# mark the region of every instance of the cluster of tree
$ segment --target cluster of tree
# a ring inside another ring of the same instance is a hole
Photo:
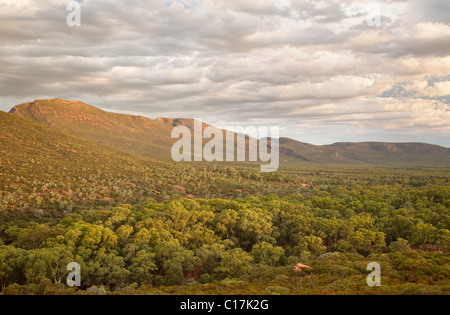
[[[351,189],[340,186],[329,189],[311,189],[302,195],[297,194],[281,197],[274,194],[262,197],[251,196],[236,200],[180,198],[164,202],[148,201],[132,205],[123,204],[109,209],[81,210],[61,218],[43,218],[31,221],[2,216],[0,254],[0,282],[2,291],[28,293],[64,286],[67,263],[74,262],[80,263],[82,272],[82,289],[101,286],[111,291],[141,290],[150,286],[158,288],[195,282],[211,285],[205,289],[232,278],[253,282],[260,278],[270,278],[277,291],[295,293],[322,290],[362,290],[360,284],[364,284],[365,267],[368,261],[375,258],[382,263],[392,285],[407,291],[406,284],[437,285],[445,289],[449,289],[450,216],[449,212],[450,188],[443,186],[414,188],[398,186],[369,186],[354,185]],[[299,282],[291,268],[299,262],[313,266],[312,273]]]
[[[108,206],[123,203],[136,203],[151,198],[160,202],[176,196],[183,196],[189,198],[234,198],[257,194],[275,193],[279,195],[285,195],[300,191],[305,188],[298,185],[299,178],[282,174],[260,174],[255,170],[217,167],[208,165],[171,164],[147,159],[135,160],[131,164],[124,160],[109,159],[107,154],[106,159],[100,163],[89,164],[80,159],[79,164],[75,163],[59,167],[50,166],[45,159],[34,158],[16,164],[12,163],[0,164],[0,210],[10,211],[14,213],[18,210],[27,211],[34,217],[50,213],[51,217],[74,210]]]

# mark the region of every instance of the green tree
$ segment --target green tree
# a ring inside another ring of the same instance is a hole
[[[253,246],[251,253],[250,253],[256,263],[262,263],[267,265],[277,267],[275,266],[280,266],[284,257],[284,249],[278,246],[274,246],[271,244],[264,242],[260,243],[262,244],[257,244]]]
[[[127,264],[127,268],[130,272],[130,281],[141,284],[152,284],[154,276],[154,272],[157,268],[155,261],[155,255],[147,245],[142,247],[135,244],[128,244],[124,249],[124,259]]]
[[[104,285],[114,290],[126,287],[130,280],[131,272],[125,268],[126,264],[123,257],[119,256],[114,253],[109,253],[102,251],[92,258],[91,258],[85,262],[81,263],[80,262],[83,276],[83,281],[82,285],[86,287]]]
[[[26,228],[21,231],[17,241],[16,246],[29,250],[33,249],[37,249],[42,247],[44,242],[49,238],[55,237],[62,233],[62,229],[53,227],[53,228],[43,224],[35,224],[37,225],[32,225]]]
[[[427,243],[431,244],[435,243],[437,234],[437,229],[432,225],[428,223],[420,222],[418,222],[414,228],[411,237],[411,241],[413,245],[420,245],[427,244]]]
[[[200,260],[194,256],[194,252],[183,248],[177,241],[160,243],[155,246],[155,257],[158,268],[164,275],[165,284],[170,285],[183,284],[185,281],[185,273],[194,271],[195,266],[199,264]]]
[[[74,261],[73,254],[68,246],[62,245],[58,245],[57,247],[47,248],[43,248],[30,251],[27,261],[25,273],[28,281],[31,282],[40,277],[44,277],[55,283],[60,283],[64,276],[67,276],[66,266],[71,262]]]
[[[206,244],[199,248],[195,251],[195,255],[200,259],[200,264],[207,273],[212,274],[215,268],[221,259],[223,254],[225,251],[225,246],[221,244],[217,244],[206,245]]]
[[[2,292],[9,284],[15,283],[25,282],[25,267],[27,260],[28,256],[28,252],[22,249],[19,249],[12,246],[0,246],[0,288]]]
[[[237,248],[230,251],[226,251],[222,256],[222,260],[221,261],[214,271],[221,280],[228,277],[239,278],[249,273],[252,267],[253,257],[251,256],[240,248]]]
[[[403,252],[411,250],[410,245],[409,247],[408,241],[401,238],[400,238],[396,240],[398,241],[392,242],[389,246],[389,250],[392,252]]]
[[[359,254],[367,255],[373,251],[381,251],[386,246],[385,239],[385,234],[382,232],[376,232],[364,229],[361,229],[350,235],[347,239],[348,241]]]
[[[113,230],[115,230],[120,226],[126,223],[130,218],[131,209],[131,205],[120,205],[112,209],[112,213],[111,215],[105,223],[105,226]]]

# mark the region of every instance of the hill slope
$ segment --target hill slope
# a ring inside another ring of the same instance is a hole
[[[33,120],[42,124],[62,130],[69,133],[116,147],[120,149],[142,154],[163,157],[170,156],[170,149],[173,142],[170,136],[173,127],[182,124],[188,124],[189,122],[185,120],[163,119],[154,120],[143,117],[118,114],[106,112],[95,107],[79,102],[66,101],[58,99],[52,100],[39,100],[15,106],[10,112],[16,115]]]
[[[11,113],[69,133],[118,148],[126,151],[169,160],[171,147],[176,140],[171,139],[171,131],[176,126],[183,125],[193,129],[193,119],[181,119],[159,118],[155,120],[143,117],[119,114],[107,112],[81,102],[66,101],[59,99],[52,100],[38,100],[16,106],[9,112]],[[294,164],[315,163],[342,164],[410,165],[425,166],[450,166],[450,149],[438,146],[420,143],[339,143],[323,146],[318,146],[300,142],[289,138],[280,138],[280,145],[281,161]]]
[[[278,193],[286,195],[303,189],[296,179],[278,174],[269,174],[265,176],[252,169],[239,170],[206,164],[167,162],[120,150],[116,148],[70,134],[25,118],[0,111],[0,214],[4,210],[27,210],[34,217],[33,211],[45,212],[55,211],[56,216],[76,208],[83,209],[120,203],[133,203],[148,199],[159,201],[171,199],[171,196],[183,196],[189,198],[240,197],[260,193]],[[23,212],[11,211],[11,215],[18,216]],[[0,226],[3,219],[0,215]]]
[[[24,118],[0,111],[0,210],[13,209],[25,210],[29,209],[58,210],[69,210],[73,207],[86,207],[124,202],[133,202],[149,198],[161,200],[168,194],[179,193],[179,188],[174,185],[188,185],[177,177],[194,172],[190,168],[149,158],[121,150],[80,137],[75,136]],[[194,187],[189,193],[200,193]]]
[[[128,153],[78,137],[17,116],[8,114],[0,111],[0,165],[4,166],[7,165],[13,166],[18,169],[25,164],[31,163],[45,167],[51,165],[55,167],[69,165],[74,166],[86,167],[91,163],[97,165],[123,163],[134,158]]]
[[[299,142],[295,140],[287,138],[280,138],[280,144],[281,152],[287,157],[288,161],[295,163],[301,161],[321,163],[354,164],[396,165],[439,166],[450,166],[450,149],[439,146],[422,143],[388,143],[376,142],[354,143],[336,143],[331,145],[317,146]]]

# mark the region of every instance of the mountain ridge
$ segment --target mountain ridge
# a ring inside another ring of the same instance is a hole
[[[12,108],[9,113],[13,115],[17,115],[60,130],[72,134],[109,145],[123,150],[154,157],[169,159],[171,146],[178,140],[170,138],[173,127],[183,125],[193,130],[194,119],[162,118],[153,119],[145,117],[108,112],[79,101],[68,101],[60,99],[51,99],[49,100],[38,100],[17,105]],[[370,141],[364,142],[339,142],[328,145],[315,145],[284,137],[280,137],[280,152],[282,161],[288,163],[307,163],[311,162],[322,163],[353,164],[380,164],[403,163],[422,165],[450,165],[450,149],[441,146],[417,142],[403,143],[394,143]],[[210,126],[204,123],[204,127]]]

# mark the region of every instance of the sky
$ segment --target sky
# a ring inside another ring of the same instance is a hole
[[[69,26],[67,22],[69,0],[0,0],[0,110],[7,111],[15,105],[37,99],[57,98],[82,101],[105,110],[149,117],[198,118],[217,127],[242,126],[281,126],[280,135],[315,144],[329,144],[337,142],[384,141],[393,142],[424,142],[450,147],[450,0],[318,0],[248,0],[244,1],[192,0],[80,0],[80,26]]]

